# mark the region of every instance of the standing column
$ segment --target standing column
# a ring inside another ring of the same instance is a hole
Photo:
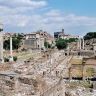
[[[70,50],[69,45],[68,44],[67,53],[69,56]]]
[[[85,46],[84,42],[84,38],[83,41],[83,51],[85,49],[84,44]]]
[[[3,32],[3,27],[1,23],[0,28],[0,63],[3,63],[4,62],[3,55],[3,34],[2,30]]]
[[[79,39],[77,42],[77,51],[80,47],[79,44],[80,46],[79,41]]]
[[[80,45],[80,51],[81,49],[81,38],[79,39],[80,41],[79,40],[80,44],[79,47]]]
[[[12,63],[13,59],[13,55],[12,44],[12,36],[10,36],[10,60]]]

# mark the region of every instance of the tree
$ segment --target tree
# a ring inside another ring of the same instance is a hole
[[[13,60],[16,61],[17,61],[17,56],[13,56]]]
[[[17,36],[15,33],[13,37],[12,35],[12,44],[13,50],[18,49],[20,46],[23,36],[21,34],[17,34]],[[4,47],[3,45],[4,49],[9,50],[10,48],[10,38],[7,38],[9,39],[4,41]]]
[[[9,50],[10,48],[10,40],[9,39],[4,41],[4,45],[3,46],[5,50]]]
[[[49,43],[45,41],[44,44],[45,48],[51,48],[51,44],[49,44]]]
[[[91,39],[96,38],[96,32],[88,32],[84,37],[85,40],[87,40]]]
[[[56,41],[56,45],[59,50],[64,49],[68,48],[67,47],[67,42],[63,39],[59,38],[61,39],[59,39]]]
[[[65,42],[69,43],[73,42],[77,42],[78,38],[68,38],[70,39],[65,39],[64,38]]]
[[[77,42],[78,39],[76,38],[71,38],[67,41],[70,43],[73,42]]]

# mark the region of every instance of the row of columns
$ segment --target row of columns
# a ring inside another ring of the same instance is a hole
[[[82,48],[84,51],[85,47],[84,40],[83,38],[79,38],[78,40],[77,49],[81,50]]]
[[[4,63],[3,48],[3,27],[0,23],[0,63]],[[12,46],[12,36],[10,34],[10,57],[9,61],[12,62],[13,61],[13,57]]]

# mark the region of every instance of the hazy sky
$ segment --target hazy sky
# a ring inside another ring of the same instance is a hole
[[[87,32],[92,31],[96,31],[96,0],[0,0],[0,23],[1,21],[4,25],[4,31],[9,32],[31,32],[36,31],[42,29],[48,31],[48,32],[53,34],[55,32],[53,31],[58,31],[62,29],[63,28],[65,29],[65,33],[68,34],[84,35]]]

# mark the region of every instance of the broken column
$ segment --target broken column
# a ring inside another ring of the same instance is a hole
[[[0,63],[3,63],[4,62],[3,55],[3,26],[4,25],[0,24]]]
[[[15,95],[17,96],[19,93],[19,88],[20,88],[18,79],[19,78],[15,77],[15,87],[14,85],[15,89]]]

